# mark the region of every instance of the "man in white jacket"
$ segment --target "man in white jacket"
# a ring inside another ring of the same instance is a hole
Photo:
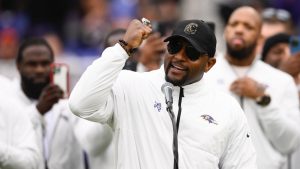
[[[94,122],[89,121],[84,119],[80,119],[77,123],[75,129],[75,134],[81,146],[85,151],[88,158],[87,159],[88,165],[88,169],[114,169],[114,153],[115,151],[113,141],[113,133],[111,128],[107,125],[105,125]]]
[[[30,117],[37,135],[39,146],[44,158],[41,162],[40,166],[43,168],[54,169],[83,169],[84,167],[83,151],[76,137],[75,138],[74,128],[78,119],[69,110],[67,100],[62,98],[63,94],[62,90],[56,85],[50,83],[50,66],[54,60],[53,52],[50,46],[44,39],[35,38],[25,40],[20,46],[17,57],[17,67],[19,71],[21,79],[21,82],[17,81],[13,84],[14,93]]]
[[[234,11],[230,17],[225,29],[224,35],[227,46],[227,50],[225,56],[221,56],[217,57],[217,63],[207,76],[210,81],[221,89],[231,94],[238,100],[244,111],[250,125],[253,142],[257,152],[258,169],[282,169],[286,164],[287,153],[288,154],[296,150],[300,143],[300,123],[299,103],[297,93],[297,89],[292,77],[285,73],[271,67],[256,58],[255,49],[257,43],[260,36],[262,22],[260,16],[255,9],[248,7],[241,7]]]
[[[0,76],[0,125],[0,169],[38,169],[38,165],[41,160],[41,155],[39,152],[35,137],[35,133],[32,125],[29,118],[14,99],[12,95],[7,91],[11,85],[11,82],[4,78],[5,77]]]
[[[146,73],[140,73],[122,70],[126,60],[132,53],[133,49],[138,47],[144,39],[148,37],[152,30],[150,26],[143,24],[138,20],[132,20],[122,40],[112,47],[107,48],[99,59],[89,66],[73,90],[69,99],[69,105],[74,114],[86,119],[102,123],[108,123],[114,130],[114,136],[116,143],[116,169],[195,169],[199,168],[210,169],[214,168],[227,169],[256,169],[256,158],[245,116],[237,102],[228,95],[218,91],[208,85],[203,77],[204,72],[208,72],[215,63],[214,53],[215,55],[216,39],[214,33],[204,21],[196,20],[188,20],[179,22],[171,36],[164,41],[168,41],[168,52],[165,56],[164,66],[157,70]],[[172,84],[174,85],[172,94],[174,99],[173,104],[169,97],[166,105],[164,95],[161,91],[161,86],[171,92]]]

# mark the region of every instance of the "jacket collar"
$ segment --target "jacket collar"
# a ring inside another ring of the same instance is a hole
[[[181,87],[184,88],[184,95],[202,94],[206,93],[209,89],[209,88],[205,79],[205,73],[200,81],[187,85]],[[165,76],[164,65],[162,65],[159,70],[160,73],[159,73],[163,80],[161,85],[166,82],[165,80]],[[179,85],[174,87],[174,92],[179,93],[180,89]]]

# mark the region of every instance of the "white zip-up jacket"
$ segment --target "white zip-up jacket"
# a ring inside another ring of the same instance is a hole
[[[0,138],[0,169],[38,169],[38,163],[42,160],[41,155],[39,152],[35,137],[35,133],[32,125],[29,118],[27,117],[26,112],[23,111],[20,105],[19,106],[13,97],[10,92],[11,82],[6,79],[0,75]]]
[[[35,138],[35,134],[31,123],[29,119],[13,101],[8,101],[6,97],[5,100],[2,96],[0,99],[1,103],[0,104],[0,169],[38,169],[38,164],[41,159],[38,148]]]
[[[100,58],[95,61],[87,69],[73,90],[69,100],[69,104],[73,113],[83,118],[102,123],[110,123],[114,128],[116,144],[116,169],[172,169],[174,159],[172,147],[173,139],[173,133],[172,124],[166,108],[164,95],[161,91],[161,87],[165,82],[164,78],[165,76],[163,68],[155,71],[144,73],[138,73],[130,71],[121,71],[128,56],[120,45],[116,45],[106,49]],[[179,169],[256,169],[256,158],[245,116],[237,102],[228,95],[222,93],[215,90],[206,84],[203,78],[201,81],[183,87],[184,89],[184,95],[181,106],[182,110],[178,134]],[[178,111],[179,87],[175,87],[173,94],[174,101],[173,108],[176,117]]]
[[[253,134],[253,142],[257,152],[258,161],[258,169],[282,169],[286,162],[286,155],[296,150],[300,142],[300,128],[299,121],[300,123],[299,103],[296,86],[292,78],[287,74],[276,69],[275,69],[259,60],[256,60],[250,68],[247,74],[245,75],[267,86],[266,92],[271,96],[271,102],[267,107],[259,106],[253,99],[242,97],[243,103],[241,103]],[[235,72],[223,56],[218,56],[216,65],[212,68],[208,74],[207,79],[221,89],[232,94],[240,102],[240,97],[232,93],[229,89],[232,82],[238,78]]]
[[[77,123],[75,127],[75,134],[81,146],[85,151],[88,157],[88,161],[89,169],[114,169],[114,154],[113,133],[111,128],[107,125],[105,125],[83,119],[80,118]]]
[[[78,141],[74,132],[74,131],[78,118],[71,113],[68,106],[67,100],[62,99],[57,103],[43,116],[39,113],[36,107],[36,100],[31,100],[26,96],[21,88],[21,84],[18,80],[14,80],[12,85],[14,94],[27,113],[30,118],[35,130],[35,132],[39,146],[39,150],[41,151],[44,156],[44,159],[40,161],[40,168],[44,168],[44,161],[47,160],[47,164],[49,169],[84,169],[84,163],[83,150]],[[52,119],[48,121],[44,118]],[[45,148],[44,144],[47,144],[47,148]],[[45,136],[47,137],[47,141],[45,141]]]

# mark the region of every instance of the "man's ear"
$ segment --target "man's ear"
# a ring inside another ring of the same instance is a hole
[[[214,66],[216,62],[216,58],[214,57],[209,57],[205,67],[205,72],[207,72]]]

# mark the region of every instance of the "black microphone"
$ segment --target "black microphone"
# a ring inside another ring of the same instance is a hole
[[[173,84],[172,84],[168,82],[167,82],[163,84],[161,88],[161,90],[165,96],[166,103],[168,108],[172,108],[173,100],[172,91],[173,93],[173,86],[174,88]]]

